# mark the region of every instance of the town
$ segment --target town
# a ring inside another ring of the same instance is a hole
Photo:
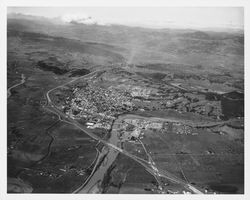
[[[76,119],[85,124],[89,128],[93,129],[98,128],[110,130],[113,122],[119,115],[130,112],[139,112],[163,110],[171,109],[180,113],[191,112],[206,116],[209,116],[214,119],[220,119],[222,113],[220,101],[211,101],[207,100],[205,95],[201,94],[196,94],[180,91],[180,89],[167,85],[157,84],[148,80],[147,87],[141,85],[145,84],[145,79],[122,69],[110,69],[110,70],[95,76],[87,81],[85,80],[79,80],[66,87],[56,89],[53,95],[54,101],[59,109],[71,118]]]

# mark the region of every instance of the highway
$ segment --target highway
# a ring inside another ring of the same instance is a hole
[[[203,194],[202,192],[193,186],[189,184],[188,184],[183,180],[177,177],[166,171],[159,169],[157,169],[155,165],[152,165],[152,161],[148,161],[144,160],[143,159],[131,154],[128,152],[109,142],[101,138],[94,134],[88,129],[84,126],[75,120],[64,114],[63,112],[56,108],[56,107],[51,100],[49,94],[54,90],[64,86],[77,80],[81,78],[85,78],[99,71],[94,71],[94,72],[70,81],[62,85],[56,87],[50,90],[46,93],[47,103],[47,109],[58,116],[60,120],[73,125],[81,130],[92,138],[98,141],[122,154],[127,156],[140,164],[150,173],[155,177],[158,177],[157,182],[159,177],[163,177],[167,179],[172,182],[180,184],[187,189],[192,192],[198,194]],[[84,190],[84,186],[87,184],[85,183],[81,186],[74,192],[77,193],[80,191]],[[88,180],[89,181],[94,174],[94,171]],[[99,70],[102,71],[104,70]],[[99,160],[98,158],[97,161]],[[94,168],[95,169],[96,165]]]

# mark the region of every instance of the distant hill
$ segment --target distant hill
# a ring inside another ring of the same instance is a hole
[[[15,14],[8,15],[7,29],[13,31],[30,32],[43,34],[52,36],[78,40],[84,42],[88,42],[99,43],[112,46],[127,59],[128,62],[137,64],[148,63],[178,63],[188,65],[202,65],[205,70],[208,67],[218,68],[218,66],[224,66],[228,69],[242,70],[244,62],[244,34],[237,32],[218,32],[183,29],[153,29],[137,27],[131,27],[119,25],[101,25],[93,24],[89,25],[83,24],[65,23],[57,19],[50,19],[42,17],[38,17]]]
[[[192,32],[183,34],[183,36],[197,39],[211,39],[210,35],[204,32],[200,31],[196,31]]]

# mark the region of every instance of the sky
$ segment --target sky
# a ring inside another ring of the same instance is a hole
[[[244,10],[240,7],[8,7],[8,13],[14,12],[18,13],[42,16],[50,18],[61,17],[65,19],[70,17],[80,19],[78,18],[91,16],[93,20],[101,24],[121,24],[126,25],[147,27],[156,28],[166,28],[170,27],[183,28],[236,28],[243,29],[244,23]]]

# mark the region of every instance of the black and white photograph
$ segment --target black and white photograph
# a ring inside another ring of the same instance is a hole
[[[10,6],[6,6],[6,63],[5,67],[6,82],[5,95],[6,103],[6,129],[1,132],[6,135],[6,194],[34,194],[141,194],[161,195],[166,197],[187,194],[224,195],[242,195],[246,194],[245,179],[245,109],[244,103],[245,89],[245,64],[244,49],[245,33],[244,16],[245,10],[243,6],[205,6],[146,7],[142,6],[117,7],[109,6]]]

